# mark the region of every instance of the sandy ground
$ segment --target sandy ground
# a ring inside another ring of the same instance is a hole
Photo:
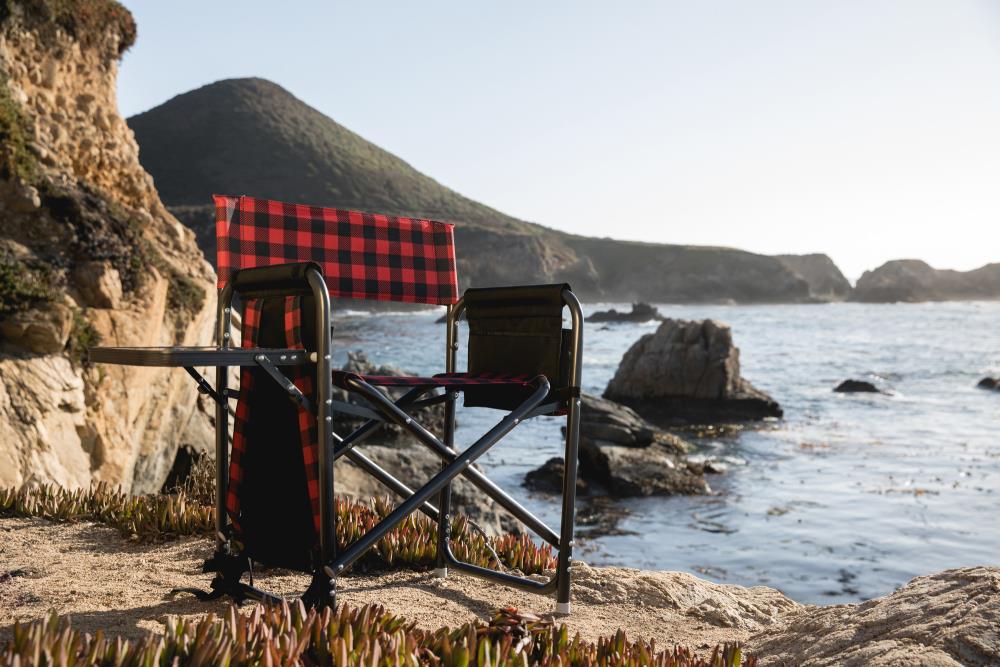
[[[133,638],[160,631],[167,616],[194,616],[225,610],[227,601],[200,602],[190,595],[168,595],[175,586],[207,588],[210,577],[200,573],[200,565],[213,547],[208,539],[188,539],[153,545],[131,544],[111,528],[90,524],[53,524],[39,519],[0,519],[0,643],[9,638],[13,624],[45,617],[51,610],[71,617],[73,626],[89,633],[98,630]],[[632,637],[654,638],[660,646],[682,645],[704,649],[721,642],[740,641],[775,624],[782,613],[796,610],[800,606],[773,589],[717,585],[683,573],[642,571],[620,568],[592,568],[581,564],[574,569],[573,614],[559,619],[590,640],[624,627]],[[497,607],[512,606],[541,615],[549,615],[554,605],[550,598],[508,588],[456,573],[443,580],[434,579],[429,572],[406,571],[377,575],[351,576],[341,578],[338,601],[353,605],[377,603],[428,628],[461,624],[477,617],[484,618]],[[300,592],[308,582],[303,575],[258,575],[256,585],[284,594]]]

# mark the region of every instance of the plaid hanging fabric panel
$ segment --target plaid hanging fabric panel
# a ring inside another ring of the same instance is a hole
[[[222,289],[236,270],[278,264],[314,261],[320,266],[331,295],[337,297],[443,305],[453,304],[459,299],[453,225],[437,221],[293,204],[244,196],[215,195],[218,287]]]

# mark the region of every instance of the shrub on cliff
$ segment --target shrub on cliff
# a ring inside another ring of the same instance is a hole
[[[84,45],[91,44],[110,27],[116,27],[119,35],[118,54],[122,54],[135,43],[137,32],[136,24],[132,15],[124,6],[114,0],[3,0],[0,4],[0,23],[20,11],[33,28],[43,28],[49,26],[61,28]]]

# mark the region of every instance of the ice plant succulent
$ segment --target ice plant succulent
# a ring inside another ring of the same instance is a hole
[[[128,537],[148,541],[198,535],[211,536],[214,530],[214,508],[205,504],[203,494],[192,494],[184,488],[170,494],[132,496],[119,492],[104,484],[99,484],[89,489],[70,491],[54,486],[27,486],[20,489],[0,489],[0,515],[38,517],[54,521],[96,521],[116,528]],[[471,529],[466,518],[460,516],[453,524],[452,548],[459,558],[478,565],[496,567],[499,556],[500,566],[526,574],[538,574],[556,567],[550,546],[537,546],[528,536],[509,535],[489,537]],[[433,566],[436,556],[437,524],[426,516],[414,514],[388,533],[365,558],[355,566],[355,570]],[[394,508],[386,497],[377,497],[365,504],[339,497],[335,503],[338,547],[342,549],[357,540]]]
[[[247,615],[231,606],[222,619],[209,614],[196,620],[168,619],[162,635],[150,635],[135,643],[97,633],[93,636],[80,633],[55,614],[42,621],[14,627],[12,640],[0,650],[0,665],[61,665],[72,667],[87,665],[114,665],[122,667],[162,665],[401,665],[412,666],[429,664],[462,667],[470,665],[574,665],[688,667],[755,667],[755,657],[744,658],[737,645],[717,646],[708,657],[700,657],[682,646],[660,651],[653,641],[630,640],[622,629],[593,643],[569,634],[568,628],[510,608],[497,611],[488,623],[478,620],[453,629],[424,630],[379,606],[325,608],[319,611],[288,603],[269,607],[257,606]]]

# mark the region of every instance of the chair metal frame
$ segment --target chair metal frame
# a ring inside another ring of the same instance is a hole
[[[373,411],[334,400],[330,294],[319,267],[313,264],[304,272],[306,284],[294,289],[281,289],[281,295],[312,294],[316,312],[316,350],[307,355],[316,365],[316,400],[312,407],[318,428],[320,530],[318,536],[321,565],[313,573],[313,581],[303,599],[312,604],[335,604],[337,578],[413,511],[421,511],[438,521],[436,576],[445,577],[449,568],[540,594],[556,594],[556,614],[570,613],[570,584],[574,530],[580,411],[579,388],[582,368],[583,316],[579,300],[567,287],[562,291],[563,303],[571,315],[570,369],[569,386],[575,389],[564,406],[567,420],[560,532],[556,532],[471,465],[476,460],[525,419],[552,413],[560,402],[546,402],[551,385],[543,375],[532,379],[530,396],[462,452],[454,450],[457,391],[450,388],[442,395],[422,399],[435,386],[416,386],[394,402],[358,375],[345,376],[345,388],[365,398]],[[543,582],[460,561],[451,550],[451,484],[460,474],[527,526],[558,552],[555,576]],[[215,594],[275,602],[278,597],[240,581],[247,561],[234,552],[232,526],[226,508],[229,468],[229,407],[226,399],[235,395],[227,387],[230,362],[224,359],[216,364],[216,485],[216,554],[206,565],[206,570],[219,572],[212,584]],[[338,554],[336,542],[334,501],[335,483],[333,462],[345,456],[404,500],[374,528]],[[415,491],[359,452],[355,447],[386,423],[395,423],[443,459],[441,471]],[[232,349],[232,313],[234,296],[241,293],[235,276],[219,292],[216,342],[221,350]],[[445,372],[456,372],[460,319],[465,309],[464,298],[447,307]],[[445,406],[445,429],[443,442],[412,418],[406,409],[443,402]],[[307,407],[296,387],[281,374],[271,356],[262,349],[254,358],[303,408]],[[343,439],[333,429],[333,416],[336,411],[367,415],[370,419]],[[242,276],[251,276],[262,269],[241,269]],[[201,379],[198,386],[205,394],[205,381]],[[437,508],[430,501],[435,495],[439,499]]]

